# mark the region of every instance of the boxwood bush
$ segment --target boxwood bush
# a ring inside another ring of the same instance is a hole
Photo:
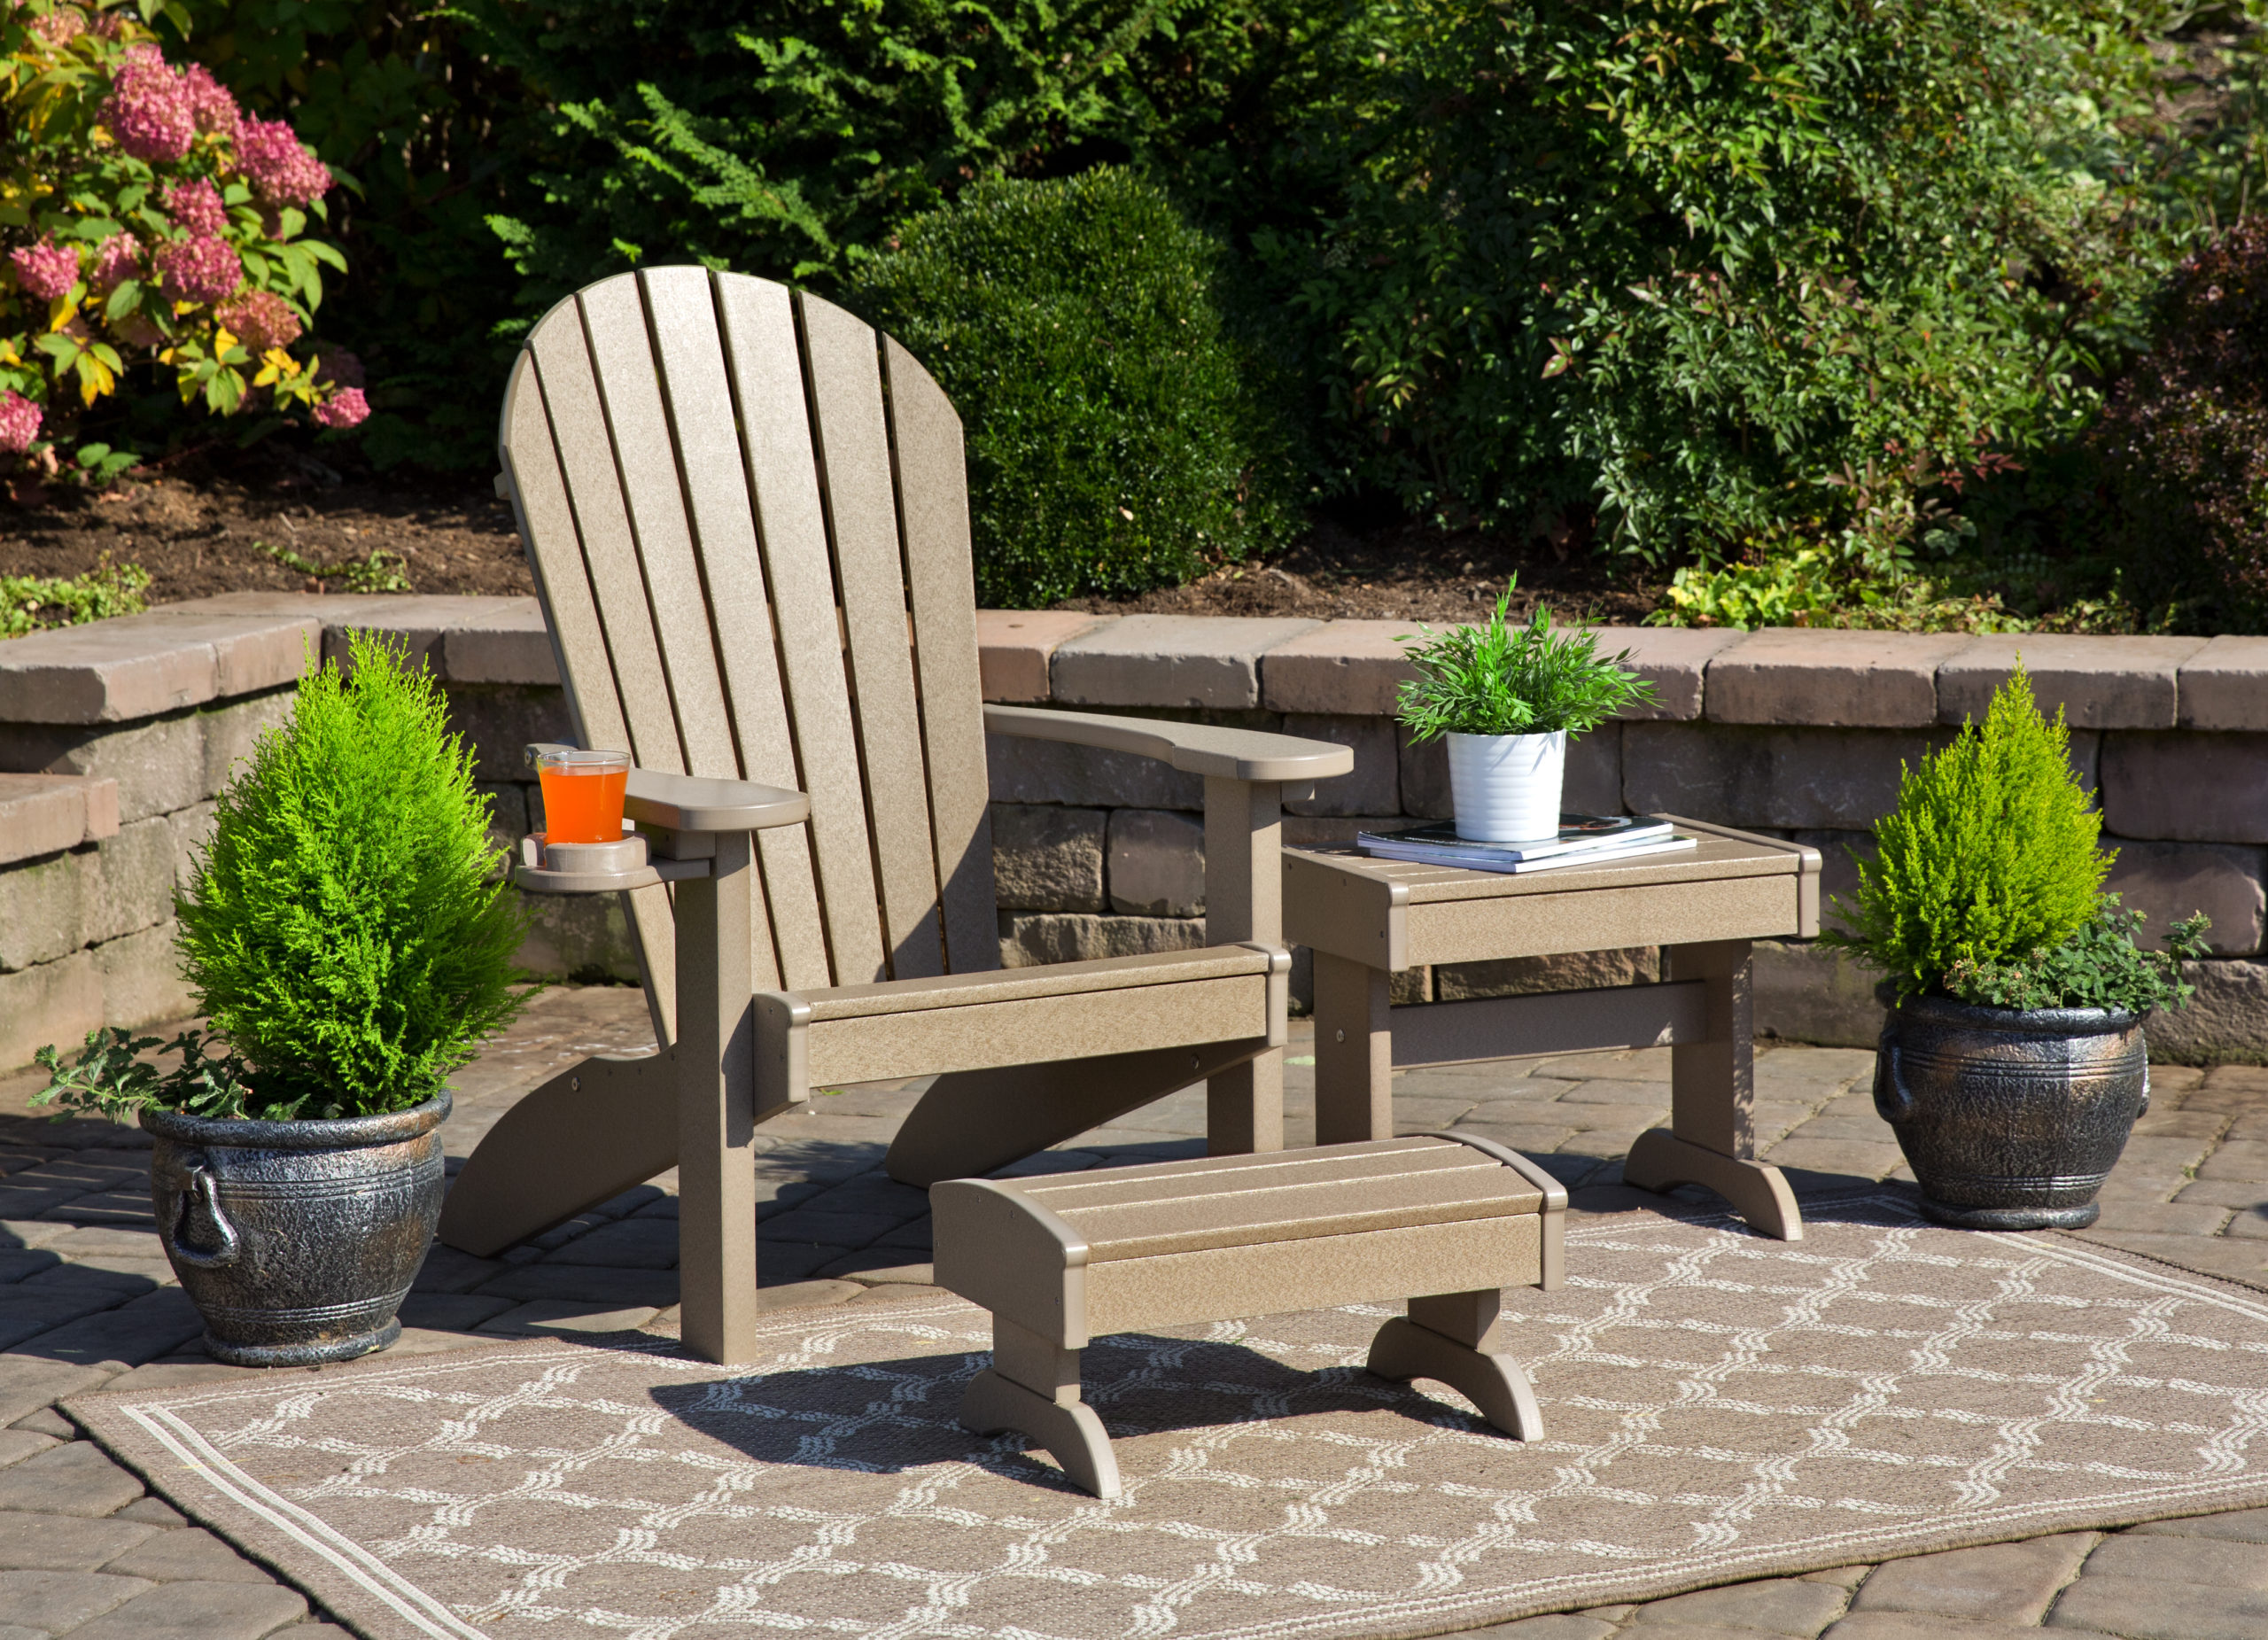
[[[989,605],[1028,608],[1084,592],[1124,593],[1191,579],[1216,562],[1240,558],[1280,539],[1290,526],[1291,467],[1256,357],[1231,336],[1218,299],[1223,253],[1184,221],[1160,189],[1124,168],[1104,167],[1060,181],[987,180],[967,190],[954,205],[914,217],[899,231],[897,248],[862,265],[850,284],[849,300],[923,361],[953,400],[967,429],[978,595]]]

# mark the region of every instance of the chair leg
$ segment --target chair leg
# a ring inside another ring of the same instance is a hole
[[[1284,1050],[1273,1047],[1239,1065],[1230,1067],[1208,1077],[1208,1153],[1216,1155],[1272,1153],[1284,1149],[1283,1084]]]
[[[537,1087],[501,1115],[480,1141],[451,1186],[438,1230],[441,1242],[483,1258],[538,1234],[677,1165],[679,1139],[676,1109],[676,1066],[666,1053],[635,1059],[588,1058]]]
[[[962,1426],[982,1434],[1013,1429],[1031,1438],[1057,1458],[1067,1478],[1101,1500],[1118,1497],[1122,1491],[1114,1451],[1098,1415],[1080,1399],[1079,1350],[1065,1349],[997,1316],[994,1319],[994,1364],[974,1379],[965,1392],[959,1416]]]
[[[757,1247],[753,1165],[757,1071],[751,955],[755,908],[751,843],[747,833],[719,833],[710,876],[682,881],[677,890],[678,1041],[675,1049],[679,1139],[680,1317],[686,1349],[709,1361],[735,1365],[752,1360],[757,1349]]]
[[[1077,1135],[1195,1082],[1212,1078],[1269,1050],[1265,1037],[1239,1041],[1057,1061],[991,1070],[949,1073],[937,1078],[903,1123],[884,1162],[889,1177],[922,1189],[943,1179],[981,1176]]]

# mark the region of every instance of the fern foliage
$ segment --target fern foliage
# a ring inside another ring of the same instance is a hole
[[[526,912],[500,872],[501,852],[488,835],[490,799],[473,791],[471,754],[447,727],[447,706],[432,680],[375,634],[351,636],[348,673],[328,665],[302,678],[291,721],[267,734],[218,802],[215,828],[177,905],[184,969],[218,1035],[251,1067],[246,1115],[354,1116],[404,1109],[429,1100],[484,1038],[508,1024],[524,1003],[512,960],[526,927]]]
[[[1859,887],[1852,904],[1833,903],[1849,931],[1824,937],[1891,977],[1901,999],[1943,988],[1948,974],[2016,962],[2061,945],[2094,919],[2101,883],[2116,855],[2098,851],[2101,823],[2068,760],[2068,731],[2061,708],[2052,723],[2042,717],[2020,661],[1991,704],[1984,724],[1966,723],[1953,744],[1906,770],[1895,809],[1875,823],[1877,859],[1858,862]]]

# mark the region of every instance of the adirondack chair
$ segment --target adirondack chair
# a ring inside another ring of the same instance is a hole
[[[754,1130],[829,1084],[937,1075],[889,1150],[889,1172],[913,1185],[987,1172],[1203,1079],[1214,1153],[1278,1149],[1289,959],[1280,942],[1282,792],[1352,768],[1345,747],[1239,729],[983,704],[981,700],[960,424],[941,389],[900,346],[826,301],[756,278],[676,267],[606,279],[556,306],[532,330],[512,376],[501,418],[500,490],[515,506],[580,743],[633,754],[626,812],[647,840],[652,862],[625,893],[661,1054],[586,1060],[530,1093],[485,1136],[450,1193],[440,1239],[485,1255],[675,1167],[680,1170],[681,1312],[687,1347],[723,1363],[750,1358],[757,1305]],[[988,825],[985,733],[1116,749],[1204,777],[1209,944],[1200,950],[1002,970]]]

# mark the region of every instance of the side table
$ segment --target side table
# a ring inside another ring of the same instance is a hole
[[[1665,815],[1699,843],[1697,851],[1598,866],[1511,875],[1366,858],[1349,845],[1284,851],[1284,937],[1315,952],[1317,1142],[1344,1143],[1392,1137],[1392,1071],[1396,1068],[1612,1049],[1672,1045],[1672,1126],[1642,1134],[1625,1161],[1625,1181],[1656,1192],[1694,1183],[1722,1194],[1759,1231],[1790,1240],[1802,1239],[1801,1214],[1779,1170],[1756,1159],[1752,1122],[1751,940],[1817,934],[1821,855],[1803,845]],[[1665,948],[1663,983],[1389,1007],[1390,975],[1410,966],[1501,960],[1646,945]]]

